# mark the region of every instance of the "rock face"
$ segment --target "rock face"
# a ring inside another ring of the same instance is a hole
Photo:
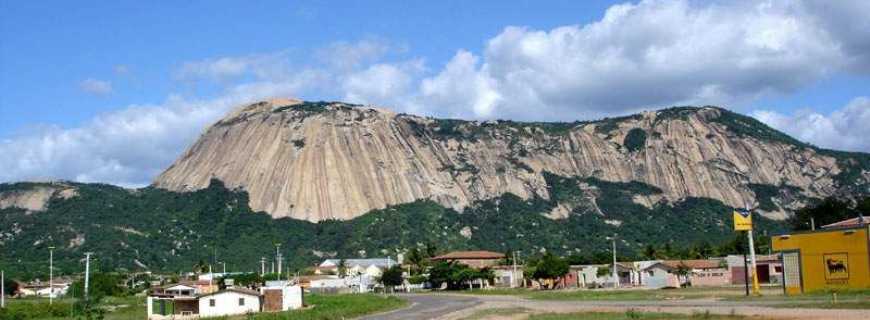
[[[64,199],[68,199],[78,195],[74,187],[61,183],[48,183],[46,184],[39,184],[35,185],[31,188],[27,188],[23,190],[19,190],[0,192],[0,209],[3,209],[12,207],[24,209],[29,213],[37,212],[45,210],[48,203],[52,198],[56,197]]]
[[[734,131],[747,118],[716,107],[666,109],[627,117],[591,122],[557,123],[480,122],[436,119],[395,113],[381,109],[337,103],[316,103],[282,99],[260,102],[239,108],[207,129],[197,142],[153,182],[155,186],[180,192],[205,188],[213,178],[220,179],[229,187],[244,188],[250,195],[250,207],[270,213],[274,217],[288,217],[313,221],[355,218],[373,209],[428,198],[461,211],[475,201],[512,193],[524,198],[550,196],[541,172],[547,171],[564,176],[590,176],[609,181],[640,181],[662,189],[661,198],[640,197],[635,201],[648,206],[689,197],[713,198],[733,207],[756,206],[760,200],[751,185],[787,186],[798,192],[765,214],[772,218],[785,218],[789,208],[799,205],[802,199],[823,197],[837,192],[836,176],[842,171],[840,161],[811,147],[780,138],[771,128],[773,138]],[[550,213],[553,219],[566,217],[566,211]]]

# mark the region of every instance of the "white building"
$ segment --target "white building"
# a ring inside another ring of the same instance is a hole
[[[215,317],[250,314],[251,313],[284,311],[301,308],[304,304],[301,286],[290,286],[284,283],[273,286],[267,286],[260,288],[260,292],[244,288],[232,287],[223,290],[212,292],[204,292],[200,288],[184,284],[171,285],[151,292],[147,299],[147,314],[149,320],[174,320],[197,319],[201,317]]]
[[[268,312],[293,310],[301,308],[304,306],[303,299],[303,292],[301,286],[296,285],[292,286],[284,285],[279,286],[268,286],[260,288],[260,293],[263,298],[262,310]]]
[[[205,295],[198,297],[199,313],[199,317],[212,317],[247,314],[260,312],[261,308],[261,301],[259,292],[244,289],[234,288],[228,288],[228,289]]]

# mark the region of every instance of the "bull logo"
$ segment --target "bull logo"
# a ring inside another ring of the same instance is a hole
[[[849,277],[848,258],[847,253],[831,253],[829,254],[824,254],[823,260],[826,280],[832,281],[830,280],[841,281],[847,281]]]
[[[847,268],[844,261],[840,260],[831,259],[827,259],[826,262],[829,273],[848,273]]]

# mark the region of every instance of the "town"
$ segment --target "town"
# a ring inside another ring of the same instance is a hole
[[[258,272],[233,272],[219,262],[197,264],[192,271],[181,274],[161,274],[148,272],[129,274],[90,274],[86,268],[84,275],[61,275],[27,281],[3,281],[3,317],[15,317],[5,305],[45,308],[56,316],[103,314],[108,310],[92,307],[101,299],[132,294],[134,305],[126,306],[132,315],[146,315],[150,320],[190,319],[290,312],[303,312],[326,308],[326,304],[312,302],[308,298],[330,297],[340,299],[351,296],[388,298],[395,299],[383,305],[397,307],[402,306],[401,299],[440,292],[457,292],[465,294],[508,295],[536,292],[569,298],[583,292],[599,292],[602,296],[640,293],[649,298],[657,294],[677,298],[685,291],[689,294],[701,292],[714,295],[718,292],[735,297],[744,292],[746,297],[765,295],[788,297],[840,288],[862,289],[868,287],[868,248],[870,237],[870,219],[862,216],[826,225],[809,232],[773,236],[771,240],[773,254],[739,254],[691,259],[655,259],[631,261],[619,260],[613,250],[610,263],[574,264],[571,260],[548,253],[523,256],[521,252],[463,251],[412,250],[394,257],[354,258],[340,257],[325,259],[317,265],[293,272],[282,266],[283,258],[277,247],[275,257],[261,259]],[[841,305],[847,306],[851,303],[848,289],[845,293]],[[667,256],[667,252],[649,252],[650,257]],[[860,294],[855,302],[866,304]],[[57,312],[66,308],[72,309],[72,313]],[[77,297],[80,302],[66,307]],[[837,304],[836,290],[831,302]],[[712,249],[699,255],[716,253]]]

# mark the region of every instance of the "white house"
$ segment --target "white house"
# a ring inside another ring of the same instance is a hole
[[[49,287],[47,282],[37,282],[29,284],[25,284],[18,289],[17,295],[23,297],[33,296],[40,297],[48,297],[57,298],[66,294],[70,286],[70,283],[53,283],[51,287]]]
[[[228,289],[204,295],[199,297],[199,317],[213,317],[235,315],[260,312],[261,305],[260,300],[260,293],[255,291],[237,288],[228,288]]]
[[[303,299],[303,292],[301,286],[296,285],[292,286],[284,285],[279,286],[266,286],[260,288],[260,293],[263,298],[263,303],[262,310],[266,312],[285,311],[302,308],[304,306]]]

